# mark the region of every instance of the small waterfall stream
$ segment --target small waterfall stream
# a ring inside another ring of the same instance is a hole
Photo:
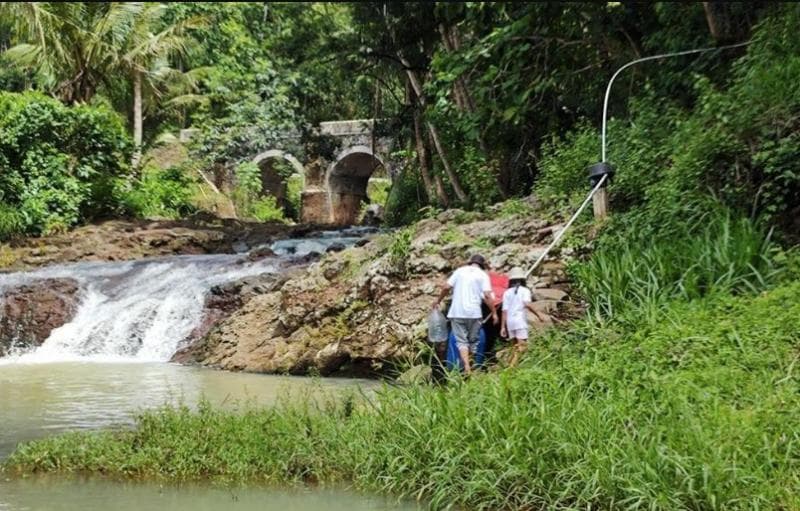
[[[270,245],[276,256],[250,262],[244,254],[179,256],[122,262],[92,262],[49,267],[27,272],[0,275],[0,299],[6,290],[41,279],[68,278],[77,282],[80,288],[79,306],[71,321],[52,331],[48,339],[34,351],[6,357],[0,361],[43,362],[78,360],[117,361],[167,361],[204,317],[206,296],[212,287],[246,277],[275,272],[292,258],[307,255],[313,252],[323,253],[334,244],[346,246],[355,244],[367,231],[363,229],[349,229],[340,231],[328,231],[304,238],[281,240]]]

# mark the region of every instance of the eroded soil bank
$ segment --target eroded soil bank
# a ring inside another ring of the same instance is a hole
[[[315,229],[311,225],[287,226],[281,223],[262,223],[219,218],[200,214],[184,220],[116,220],[83,226],[66,233],[37,238],[22,238],[0,245],[0,271],[20,271],[49,265],[85,261],[122,261],[161,256],[225,253],[244,253],[256,247],[277,239],[303,236]]]

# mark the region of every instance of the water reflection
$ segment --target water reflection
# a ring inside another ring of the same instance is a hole
[[[99,479],[74,479],[37,478],[26,480],[0,481],[0,511],[98,511],[112,508],[116,511],[134,511],[164,509],[172,511],[216,511],[222,509],[229,511],[312,511],[324,510],[331,511],[407,511],[421,509],[412,503],[402,503],[392,499],[372,497],[346,491],[323,489],[309,489],[221,488],[199,485],[166,486],[152,483],[126,483],[112,482]]]

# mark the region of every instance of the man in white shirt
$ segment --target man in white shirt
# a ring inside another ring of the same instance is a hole
[[[466,265],[456,270],[442,286],[441,291],[434,303],[434,308],[438,308],[442,300],[452,291],[452,302],[447,316],[451,321],[451,328],[455,337],[460,357],[467,375],[471,374],[471,367],[469,355],[476,351],[482,320],[481,302],[485,303],[491,311],[493,322],[498,324],[498,317],[494,305],[494,298],[489,277],[485,270],[486,262],[483,256],[477,254],[472,256]]]

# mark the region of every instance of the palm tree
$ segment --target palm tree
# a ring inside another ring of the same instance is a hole
[[[6,55],[18,65],[35,69],[42,85],[54,95],[68,104],[89,101],[97,93],[99,86],[124,75],[132,87],[132,102],[133,134],[135,149],[133,163],[137,164],[140,158],[143,139],[143,101],[145,88],[157,99],[167,80],[175,78],[180,73],[168,66],[170,58],[185,54],[193,40],[186,35],[189,30],[203,26],[204,21],[198,17],[163,26],[164,5],[159,3],[137,2],[93,3],[55,3],[19,2],[2,4],[1,8],[12,15],[19,39],[25,41],[7,50]]]
[[[170,25],[157,33],[152,32],[153,28],[162,24],[162,18],[165,6],[158,3],[138,3],[137,8],[128,19],[128,28],[119,48],[123,51],[114,58],[130,78],[133,86],[133,136],[136,149],[134,155],[134,165],[138,163],[141,154],[140,150],[143,139],[143,88],[147,88],[153,96],[160,98],[163,86],[171,81],[187,81],[185,74],[169,66],[170,57],[186,55],[189,45],[193,40],[186,36],[187,30],[199,28],[205,23],[201,18],[193,18]]]
[[[68,104],[90,101],[103,77],[106,56],[100,47],[104,35],[99,28],[109,29],[112,23],[98,24],[98,7],[83,3],[57,3],[20,2],[2,4],[3,14],[9,13],[13,19],[17,38],[22,42],[8,49],[5,54],[15,64],[36,71],[38,84]],[[116,12],[118,8],[107,8],[106,14]]]

